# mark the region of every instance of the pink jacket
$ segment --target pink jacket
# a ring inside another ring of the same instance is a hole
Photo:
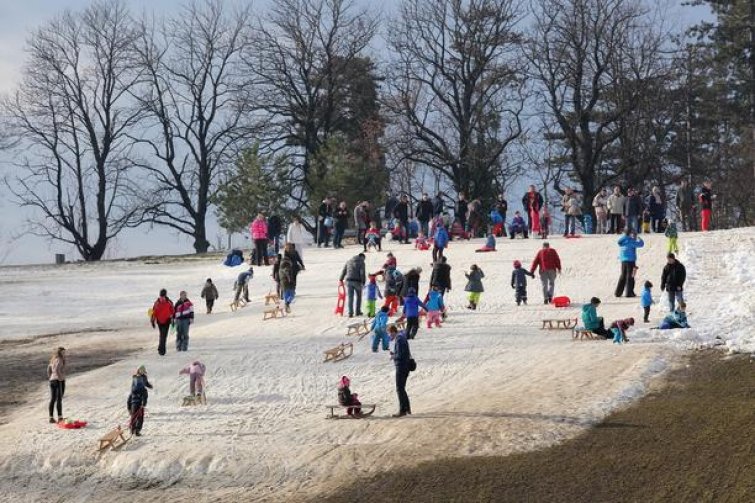
[[[250,225],[250,231],[253,240],[262,239],[268,239],[268,234],[267,224],[264,219],[260,220],[256,218]]]
[[[206,367],[201,361],[195,361],[187,365],[179,371],[179,375],[183,375],[187,374],[191,375],[194,374],[203,377],[206,371]]]

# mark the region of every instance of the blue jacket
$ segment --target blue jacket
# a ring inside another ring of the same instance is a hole
[[[449,237],[447,230],[443,227],[438,227],[435,233],[434,240],[435,245],[439,248],[444,248],[448,245]]]
[[[427,306],[421,301],[420,302],[419,298],[415,295],[404,297],[403,314],[408,318],[415,317],[419,317],[419,308],[421,307],[426,310],[428,310]]]
[[[590,330],[597,329],[600,325],[600,319],[597,315],[597,311],[594,305],[589,303],[582,306],[582,321],[585,329]]]
[[[526,224],[522,216],[515,216],[512,220],[510,227],[510,228],[514,229],[518,229],[520,230],[524,228],[525,228]]]
[[[379,311],[376,315],[372,322],[371,330],[385,332],[387,327],[388,322],[389,320],[388,313],[381,311]]]
[[[495,238],[492,234],[487,237],[485,247],[491,249],[495,249],[496,247],[496,242]]]
[[[653,303],[651,291],[649,288],[644,288],[642,292],[640,300],[641,306],[642,307],[648,307],[652,305]]]
[[[434,290],[429,292],[429,299],[426,305],[428,311],[441,311],[444,309],[443,298],[439,292]]]
[[[411,358],[411,355],[408,342],[405,331],[400,331],[396,337],[393,358],[396,367],[407,367]]]
[[[368,283],[365,288],[366,290],[366,296],[367,300],[376,300],[380,294],[377,283]]]
[[[644,241],[640,238],[633,238],[627,235],[623,235],[618,241],[620,248],[619,258],[621,262],[636,262],[637,258],[636,249],[644,247]]]

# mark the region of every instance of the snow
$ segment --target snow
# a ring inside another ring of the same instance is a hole
[[[11,291],[0,306],[0,339],[82,330],[111,329],[74,336],[81,341],[148,341],[147,349],[124,361],[68,379],[64,404],[66,415],[91,421],[87,429],[63,431],[45,424],[47,392],[44,382],[33,389],[32,403],[18,408],[0,431],[2,485],[10,497],[83,499],[93,494],[116,502],[134,497],[123,488],[159,488],[161,502],[195,496],[198,490],[220,496],[282,501],[331,488],[355,476],[439,457],[503,454],[540,448],[570,438],[645,393],[656,377],[677,363],[681,350],[722,345],[732,352],[755,351],[752,332],[755,273],[752,256],[755,228],[680,236],[681,258],[688,271],[687,299],[691,330],[658,331],[642,324],[638,299],[615,299],[612,294],[619,270],[615,237],[589,236],[573,240],[551,239],[565,267],[556,284],[557,295],[568,295],[576,304],[565,311],[542,305],[539,280],[529,280],[529,306],[516,307],[510,283],[511,263],[516,258],[528,265],[541,244],[538,240],[500,240],[498,253],[474,254],[483,241],[451,244],[448,253],[455,288],[448,294],[449,318],[442,328],[422,329],[410,346],[419,368],[409,377],[408,389],[414,414],[402,420],[388,419],[396,408],[393,367],[386,353],[371,354],[369,338],[356,341],[354,355],[341,363],[322,363],[322,351],[344,341],[348,319],[333,316],[337,280],[343,263],[359,250],[306,249],[307,271],[300,275],[297,301],[289,318],[262,322],[263,296],[272,286],[268,268],[256,268],[251,285],[252,304],[232,314],[229,309],[232,283],[241,268],[230,269],[213,260],[170,260],[2,269],[1,284]],[[165,358],[155,352],[157,334],[150,329],[145,312],[162,286],[174,297],[184,288],[198,307],[187,354],[176,353],[170,343]],[[539,331],[542,318],[578,316],[580,303],[595,295],[604,299],[599,312],[609,321],[634,315],[638,323],[625,346],[601,341],[572,341],[568,331]],[[150,394],[143,437],[131,441],[121,451],[95,456],[96,440],[116,425],[127,422],[125,402],[133,369],[144,363],[155,388]],[[377,413],[368,420],[326,420],[324,405],[336,402],[336,381],[345,374],[364,403],[377,403]],[[396,253],[401,271],[421,265],[423,292],[429,279],[431,253],[393,244],[367,257],[368,270],[378,270],[388,250]],[[177,375],[181,367],[197,358],[207,364],[207,407],[181,408],[181,398],[188,393],[188,377]],[[665,237],[652,235],[639,254],[638,291],[646,278],[658,285],[665,258]],[[478,312],[467,311],[463,274],[473,262],[485,270],[485,290]],[[211,276],[221,291],[216,314],[205,316],[199,292],[206,278]],[[655,326],[666,313],[656,304],[651,315]]]

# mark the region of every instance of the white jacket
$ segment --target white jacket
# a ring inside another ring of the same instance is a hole
[[[307,232],[303,225],[299,223],[293,223],[289,225],[289,227],[286,236],[286,242],[302,245],[308,242]]]
[[[622,195],[618,195],[612,194],[608,197],[607,204],[607,208],[611,214],[616,214],[623,215],[624,211],[625,204],[626,198]]]
[[[600,193],[598,193],[594,198],[592,202],[592,206],[598,211],[606,212],[607,198]]]

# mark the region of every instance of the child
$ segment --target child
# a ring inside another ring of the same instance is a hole
[[[368,283],[365,288],[366,290],[367,316],[371,318],[375,317],[376,313],[376,301],[378,297],[382,299],[382,295],[377,286],[375,273],[368,276]]]
[[[499,237],[503,236],[504,232],[504,221],[503,217],[498,209],[494,207],[491,211],[489,215],[490,220],[493,226],[492,232],[495,236]]]
[[[627,318],[629,319],[619,320],[615,321],[611,324],[610,329],[614,335],[613,342],[619,344],[628,342],[628,338],[626,336],[626,332],[632,325],[633,327],[635,321],[634,318]]]
[[[447,230],[442,224],[438,226],[434,236],[434,244],[432,253],[433,255],[433,263],[437,262],[443,255],[444,250],[449,242],[449,236]]]
[[[438,329],[441,325],[442,313],[444,312],[445,308],[443,301],[443,297],[437,287],[433,287],[429,293],[429,298],[426,304],[427,308],[427,327],[429,330],[434,322]]]
[[[415,241],[415,249],[422,251],[427,251],[430,247],[430,245],[428,240],[425,236],[423,232],[419,232],[419,233],[416,240]]]
[[[469,304],[467,308],[472,310],[476,310],[480,300],[481,294],[484,290],[482,282],[482,278],[484,278],[484,272],[475,264],[473,264],[470,269],[470,273],[464,273],[468,281],[464,291],[469,292]]]
[[[381,239],[380,232],[377,228],[375,222],[371,222],[370,226],[365,235],[364,247],[364,251],[367,252],[370,247],[378,251],[382,250],[381,249]]]
[[[495,237],[493,234],[489,234],[487,238],[486,243],[482,248],[476,250],[476,252],[492,252],[496,251],[496,242]]]
[[[348,406],[346,405],[355,406],[347,408],[347,415],[357,417],[361,414],[360,402],[356,393],[352,394],[350,390],[350,379],[346,376],[343,375],[338,385],[338,400],[340,405]]]
[[[686,302],[681,301],[673,312],[668,314],[663,320],[659,328],[663,330],[668,329],[685,328],[689,328],[686,312]]]
[[[651,231],[651,214],[649,210],[645,209],[642,214],[642,232],[645,233],[650,233]]]
[[[179,375],[189,375],[190,381],[190,395],[200,397],[204,396],[204,376],[206,371],[206,367],[202,362],[197,360],[187,365],[179,371]]]
[[[127,400],[127,407],[131,416],[129,423],[129,428],[132,435],[140,436],[143,425],[144,415],[144,408],[147,404],[148,396],[147,388],[152,389],[153,387],[149,382],[147,377],[146,368],[142,365],[136,371],[132,377],[131,391]]]
[[[644,311],[644,317],[643,319],[644,323],[649,323],[649,319],[650,307],[653,303],[651,290],[653,286],[649,280],[644,283],[644,288],[641,295],[640,301]]]
[[[669,221],[664,234],[668,239],[668,253],[678,253],[679,251],[677,241],[678,237],[678,233],[676,225],[673,219]]]
[[[389,252],[386,257],[387,257],[386,261],[383,265],[382,268],[384,272],[384,273],[391,269],[396,269],[397,267],[397,261],[394,255],[390,252]]]
[[[512,272],[511,283],[511,287],[515,289],[515,299],[518,307],[522,302],[527,306],[527,282],[526,275],[534,278],[534,274],[522,267],[520,260],[515,260],[513,263],[514,270]]]
[[[510,239],[514,239],[517,234],[522,234],[523,238],[527,238],[528,228],[526,223],[521,215],[520,211],[516,211],[509,228]]]
[[[394,269],[390,269],[385,272],[384,305],[385,306],[389,307],[389,315],[393,316],[398,309],[399,301],[399,293],[403,285],[403,277],[400,272]]]
[[[382,343],[382,349],[385,351],[389,349],[389,338],[387,332],[387,328],[389,317],[388,313],[389,311],[389,306],[383,306],[372,321],[371,330],[373,332],[372,341],[372,351],[376,353],[378,350],[379,343]]]
[[[204,287],[201,292],[201,298],[205,299],[207,311],[207,314],[211,314],[215,300],[220,297],[217,288],[213,283],[211,278],[208,278]]]
[[[540,236],[542,239],[546,239],[549,233],[550,219],[549,213],[545,205],[540,212],[539,218],[540,222]]]
[[[404,299],[403,310],[403,315],[402,317],[406,319],[406,330],[407,338],[412,339],[416,336],[419,326],[419,308],[429,311],[428,307],[418,298],[416,290],[413,287],[408,289],[407,295]]]

